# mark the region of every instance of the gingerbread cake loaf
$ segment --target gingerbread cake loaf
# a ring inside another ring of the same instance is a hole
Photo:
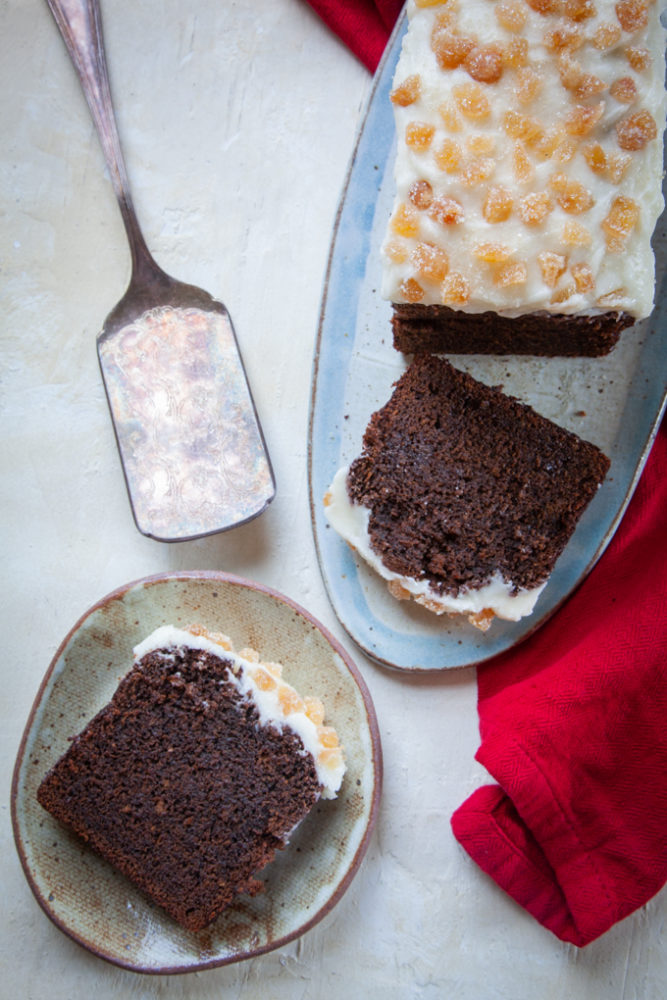
[[[167,625],[158,629],[135,649],[135,662],[108,704],[87,725],[39,785],[37,796],[43,807],[83,839],[185,928],[196,932],[209,924],[241,893],[255,894],[262,887],[255,875],[268,864],[319,799],[335,797],[346,769],[335,729],[324,725],[324,708],[317,698],[303,698],[283,679],[280,664],[262,662],[252,649],[235,654],[227,637],[197,628],[185,631]]]
[[[388,402],[372,416],[364,434],[362,453],[348,466],[339,470],[324,500],[327,521],[386,582],[394,598],[413,599],[437,614],[465,615],[474,626],[486,631],[494,617],[515,621],[530,614],[582,514],[605,477],[610,463],[601,451],[498,389],[486,386],[438,356],[419,353],[397,383]]]
[[[651,313],[654,304],[655,264],[651,238],[662,209],[663,137],[665,121],[665,31],[660,22],[659,0],[411,0],[407,4],[408,25],[391,90],[396,127],[395,200],[382,249],[382,296],[393,304],[394,345],[399,351],[595,356],[610,352],[623,329]]]

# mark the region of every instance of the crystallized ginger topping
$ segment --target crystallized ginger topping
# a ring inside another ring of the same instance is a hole
[[[319,698],[308,696],[303,697],[288,683],[282,678],[283,666],[279,663],[261,660],[259,653],[252,648],[246,647],[235,653],[230,639],[221,633],[211,632],[199,623],[187,626],[186,632],[216,645],[233,656],[232,665],[236,673],[240,671],[239,661],[250,685],[250,689],[271,697],[271,713],[283,719],[290,725],[290,718],[298,715],[308,720],[314,728],[316,747],[305,747],[313,752],[318,768],[323,768],[334,777],[345,767],[343,753],[336,730],[332,727],[324,724],[325,714],[323,705]],[[303,737],[302,726],[295,725],[295,729]]]
[[[579,312],[603,309],[606,303],[645,316],[652,306],[652,256],[648,240],[660,210],[661,137],[665,111],[662,83],[664,37],[654,0],[443,0],[409,0],[410,25],[391,92],[399,135],[396,168],[397,196],[386,243],[383,294],[392,301],[446,305],[473,310]],[[639,251],[625,254],[637,239],[643,241]],[[653,193],[649,200],[635,196],[648,188]]]

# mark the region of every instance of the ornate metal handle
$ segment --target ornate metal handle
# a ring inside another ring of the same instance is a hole
[[[149,253],[138,223],[131,196],[111,98],[103,38],[99,0],[47,0],[76,70],[95,124],[127,234],[132,255],[133,274],[143,265],[150,264],[152,271],[156,267]]]

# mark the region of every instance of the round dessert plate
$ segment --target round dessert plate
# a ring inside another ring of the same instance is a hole
[[[381,298],[380,248],[394,199],[393,169],[395,130],[389,94],[407,22],[405,12],[400,18],[375,77],[339,205],[325,281],[313,369],[308,450],[311,514],[319,563],[332,606],[343,627],[365,654],[387,667],[413,671],[435,671],[477,664],[513,647],[546,621],[561,605],[594,565],[613,535],[635,487],[657,429],[667,394],[665,356],[667,349],[667,212],[659,220],[654,239],[657,266],[656,305],[652,317],[625,331],[611,354],[601,358],[560,358],[449,356],[453,364],[488,385],[498,385],[548,418],[601,448],[612,461],[610,473],[587,509],[530,616],[517,623],[495,620],[485,634],[461,618],[439,617],[410,601],[396,601],[383,583],[325,522],[323,499],[339,467],[348,465],[361,451],[363,434],[372,413],[387,402],[408,361],[392,347],[391,305]]]
[[[354,877],[367,848],[378,809],[382,772],[381,748],[375,712],[362,676],[340,645],[307,611],[274,590],[229,575],[205,572],[164,574],[133,582],[105,597],[80,619],[60,646],[43,680],[23,736],[14,771],[11,806],[15,840],[26,877],[39,904],[58,927],[97,956],[136,972],[165,974],[198,970],[242,960],[278,948],[313,927],[338,901]],[[348,767],[337,799],[319,802],[291,838],[289,845],[259,875],[265,890],[253,898],[242,896],[202,933],[186,932],[45,811],[36,801],[36,790],[44,775],[90,718],[109,701],[121,677],[132,666],[132,648],[162,623],[183,627],[195,623],[228,634],[236,649],[251,646],[268,659],[284,664],[284,677],[302,692],[322,698],[329,723],[338,730]]]

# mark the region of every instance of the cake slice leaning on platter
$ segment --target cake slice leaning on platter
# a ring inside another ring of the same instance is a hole
[[[599,449],[496,388],[485,385],[438,356],[419,353],[399,379],[388,402],[372,415],[364,434],[362,451],[349,467],[339,469],[324,499],[325,515],[331,526],[386,583],[391,594],[399,600],[412,599],[436,614],[463,616],[484,632],[496,617],[514,622],[532,613],[560,555],[609,470],[609,460]]]
[[[651,239],[662,208],[663,138],[666,114],[664,0],[408,0],[408,24],[391,91],[396,127],[395,200],[382,249],[383,297],[393,304],[394,347],[405,353],[421,352],[601,356],[613,349],[623,329],[650,315],[654,305],[655,263]]]

